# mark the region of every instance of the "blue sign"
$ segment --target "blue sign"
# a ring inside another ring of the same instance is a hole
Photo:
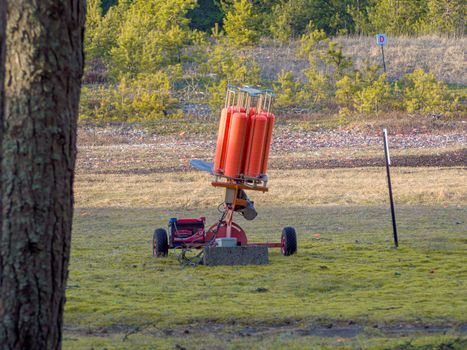
[[[377,39],[377,45],[386,45],[387,43],[387,38],[386,34],[378,34],[376,35]]]

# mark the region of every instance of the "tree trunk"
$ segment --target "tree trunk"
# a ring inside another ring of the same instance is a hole
[[[4,111],[4,87],[5,65],[5,40],[6,18],[6,0],[0,0],[0,241],[1,243],[2,231],[2,183],[1,179],[2,173],[2,151],[3,133]],[[2,258],[0,253],[0,279],[1,281],[2,269]]]
[[[0,277],[0,349],[61,349],[63,313],[70,247],[73,209],[73,182],[76,153],[76,131],[81,80],[83,69],[83,37],[85,13],[85,0],[9,0],[8,4],[6,37],[5,114],[2,179],[3,187],[3,229],[0,245],[0,255],[2,259],[2,273]]]

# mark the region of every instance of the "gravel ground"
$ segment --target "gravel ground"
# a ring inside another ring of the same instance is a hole
[[[89,128],[80,130],[79,145],[78,170],[102,173],[144,173],[178,171],[185,171],[189,169],[188,161],[192,159],[212,160],[214,154],[216,139],[216,135],[189,135],[184,132],[174,135],[150,135],[141,131],[110,128]],[[275,130],[272,144],[270,168],[275,169],[383,166],[385,162],[377,150],[382,150],[382,138],[380,134],[357,131],[341,131],[337,130],[317,131],[296,131],[283,127]],[[394,166],[467,166],[467,136],[464,132],[423,133],[414,133],[389,135],[389,144],[394,153],[392,158]]]

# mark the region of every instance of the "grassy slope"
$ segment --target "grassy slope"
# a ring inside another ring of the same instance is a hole
[[[417,68],[422,68],[434,73],[439,80],[452,84],[466,85],[467,81],[465,76],[464,53],[467,42],[467,37],[455,38],[433,36],[409,37],[389,37],[389,41],[384,49],[388,75],[392,79],[397,79]],[[277,46],[264,41],[261,46],[254,49],[255,57],[262,69],[262,78],[272,81],[282,69],[292,71],[296,75],[300,75],[300,71],[307,65],[306,60],[297,56],[296,51],[299,42],[293,42],[284,46]],[[376,45],[374,36],[341,36],[334,39],[343,46],[343,53],[351,58],[357,68],[360,68],[368,63],[382,65],[380,47]]]
[[[172,254],[168,259],[152,259],[150,249],[151,232],[155,227],[164,225],[168,217],[207,215],[210,222],[216,219],[215,204],[222,200],[222,194],[209,186],[209,178],[198,173],[141,175],[101,175],[83,174],[77,177],[77,205],[67,306],[65,348],[126,349],[181,348],[297,348],[372,348],[430,349],[440,344],[460,349],[466,345],[465,338],[455,328],[466,323],[466,269],[467,227],[465,170],[460,168],[421,169],[395,168],[394,175],[401,248],[392,249],[390,220],[386,203],[383,169],[376,168],[274,172],[271,176],[271,193],[255,197],[261,217],[253,222],[239,221],[248,232],[251,240],[277,240],[282,226],[294,225],[299,233],[299,253],[286,259],[273,249],[270,253],[271,265],[258,267],[181,267]],[[331,322],[337,329],[353,324],[361,328],[359,336],[351,337],[337,333],[332,338],[306,331],[317,324],[327,328]],[[433,334],[401,330],[393,334],[386,328],[402,324],[447,326],[447,334]],[[436,182],[427,183],[436,173]]]

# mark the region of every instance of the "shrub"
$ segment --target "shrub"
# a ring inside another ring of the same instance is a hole
[[[334,87],[331,82],[328,76],[323,73],[319,72],[314,64],[310,64],[310,66],[302,71],[307,79],[306,83],[304,85],[307,92],[307,105],[314,108],[318,107],[324,102],[328,101],[332,96],[334,92]]]
[[[177,101],[170,95],[171,85],[169,76],[166,72],[161,71],[151,74],[141,75],[132,82],[123,77],[117,86],[100,86],[95,88],[83,87],[80,105],[80,120],[86,122],[108,123],[109,122],[145,122],[157,120],[167,116],[177,116],[177,111],[173,108]]]
[[[345,71],[352,67],[353,65],[351,58],[343,54],[342,49],[342,45],[332,41],[329,41],[326,49],[321,50],[320,55],[320,59],[329,66],[332,67],[332,71],[333,77],[335,81],[342,77]]]
[[[334,42],[330,41],[326,34],[323,30],[317,30],[311,21],[307,27],[307,32],[300,38],[299,55],[308,59],[309,66],[302,71],[303,75],[305,76],[306,80],[303,86],[306,93],[306,106],[313,108],[320,107],[324,102],[329,101],[334,94],[335,87],[333,83],[336,72],[342,72],[347,68],[352,65],[352,61],[342,54],[342,48]],[[325,70],[328,74],[318,71],[318,65],[324,65]],[[330,71],[334,73],[330,76]]]
[[[354,96],[355,96],[357,92],[361,90],[364,84],[361,75],[358,71],[351,75],[347,75],[343,76],[340,80],[336,82],[336,101],[341,108],[345,108],[348,110],[353,107]]]
[[[310,61],[315,60],[318,55],[318,47],[321,42],[327,42],[328,40],[326,33],[322,30],[317,30],[311,21],[307,28],[307,32],[301,36],[299,44],[299,56],[306,58]]]
[[[386,80],[386,74],[382,74],[379,78],[355,93],[353,100],[353,105],[356,110],[360,113],[367,113],[374,112],[377,114],[381,111],[383,106],[388,106],[391,95],[391,88],[390,84]]]
[[[302,83],[296,79],[291,71],[285,71],[283,70],[278,74],[277,79],[273,86],[277,94],[274,105],[278,108],[285,108],[296,107],[302,105],[305,101],[306,95],[303,89]]]
[[[404,99],[404,106],[406,111],[410,113],[422,113],[426,114],[430,113],[441,114],[449,114],[456,109],[458,102],[458,98],[452,98],[447,91],[446,86],[443,82],[437,81],[435,77],[432,73],[427,73],[422,69],[418,69],[412,73],[405,75],[402,81],[402,87]]]
[[[347,115],[352,110],[362,113],[378,113],[382,110],[388,110],[391,105],[392,90],[390,83],[386,82],[387,74],[378,75],[379,66],[366,66],[362,72],[356,70],[350,74],[344,75],[341,79],[336,82],[336,100],[340,107],[345,110]]]

